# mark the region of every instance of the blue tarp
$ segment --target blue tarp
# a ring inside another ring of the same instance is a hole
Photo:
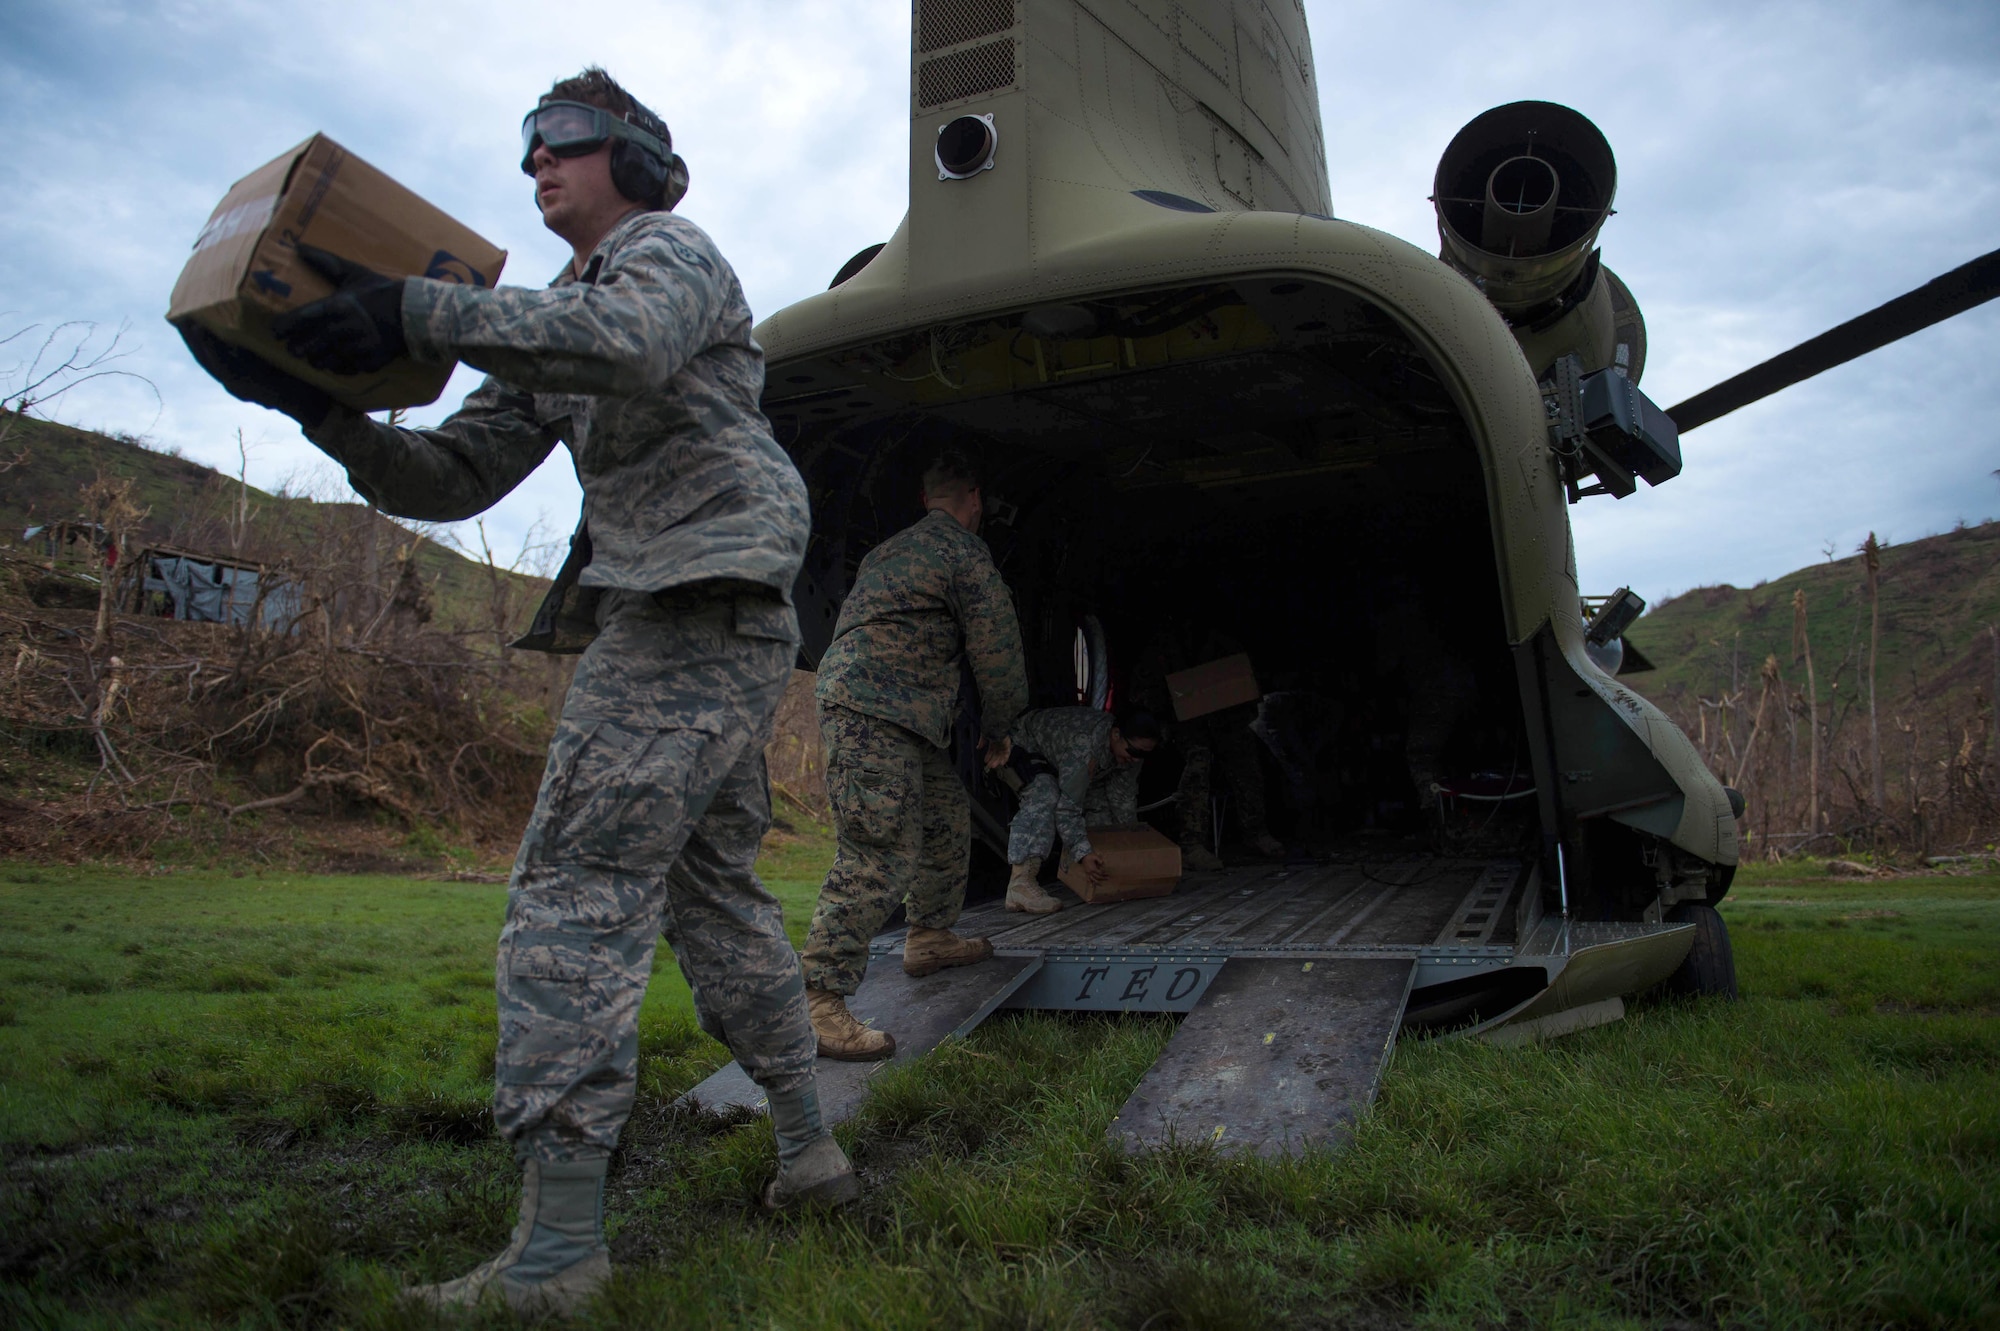
[[[248,626],[256,614],[259,626],[291,632],[300,614],[301,606],[298,584],[265,575],[260,602],[260,573],[254,569],[206,561],[180,555],[152,552],[147,555],[142,592],[166,597],[172,606],[172,619]]]

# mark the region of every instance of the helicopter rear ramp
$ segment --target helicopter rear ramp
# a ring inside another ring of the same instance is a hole
[[[883,1069],[922,1056],[950,1036],[967,1034],[1010,996],[1040,966],[1040,958],[1029,955],[998,956],[972,966],[946,970],[916,979],[903,974],[899,950],[894,954],[876,953],[856,995],[850,1001],[850,1010],[866,1024],[894,1032],[897,1052],[891,1061],[864,1063],[817,1058],[815,1073],[822,1117],[831,1126],[854,1116],[866,1097],[870,1078]],[[687,1093],[680,1102],[686,1107],[724,1113],[739,1108],[762,1111],[766,1095],[733,1060]]]
[[[1398,1032],[1415,967],[1412,961],[1391,958],[1314,960],[1233,958],[1225,964],[1111,1125],[1110,1135],[1135,1151],[1182,1142],[1270,1156],[1337,1144],[1371,1099]]]
[[[1372,1100],[1399,1029],[1484,1031],[1512,1022],[1533,1039],[1615,1017],[1616,996],[1645,989],[1679,964],[1691,936],[1690,925],[1567,921],[1541,915],[1538,878],[1521,860],[1386,852],[1374,855],[1189,874],[1170,897],[1070,907],[1048,917],[1008,914],[997,900],[966,909],[956,929],[992,940],[997,955],[979,964],[912,980],[901,971],[902,930],[875,938],[869,970],[849,1008],[865,1021],[895,1034],[898,1050],[892,1063],[817,1062],[822,1114],[833,1125],[858,1113],[878,1071],[920,1056],[1001,1009],[1177,1013],[1186,1018],[1108,1129],[1129,1150],[1184,1142],[1267,1156],[1339,1144]],[[731,1063],[689,1092],[682,1104],[714,1111],[763,1108],[762,1091]]]

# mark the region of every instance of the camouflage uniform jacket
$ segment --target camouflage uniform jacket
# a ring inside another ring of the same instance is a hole
[[[450,522],[482,512],[518,485],[561,440],[569,445],[584,494],[583,514],[569,556],[525,646],[577,651],[593,635],[596,594],[608,588],[650,592],[714,579],[763,585],[788,604],[810,527],[806,489],[760,410],[764,354],[751,336],[752,318],[734,271],[700,227],[664,211],[643,211],[620,221],[600,242],[579,275],[571,263],[548,289],[482,288],[414,278],[405,287],[403,323],[411,355],[422,361],[462,360],[490,375],[457,412],[435,429],[398,429],[339,407],[309,437],[345,467],[355,490],[388,514]]]
[[[1115,824],[1137,823],[1137,800],[1140,763],[1120,766],[1111,752],[1110,735],[1116,720],[1110,712],[1094,708],[1077,706],[1034,710],[1021,715],[1013,734],[1016,745],[1045,758],[1057,768],[1060,790],[1067,801],[1078,807],[1103,803]]]
[[[990,741],[1004,737],[1028,701],[1021,637],[1014,605],[984,542],[943,511],[934,510],[916,524],[884,540],[863,559],[840,611],[833,640],[819,663],[816,696],[821,706],[838,706],[895,723],[942,747],[949,743],[961,680],[960,661],[968,662],[978,695],[981,732]]]

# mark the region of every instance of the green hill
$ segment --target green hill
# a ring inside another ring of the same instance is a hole
[[[1803,666],[1794,664],[1794,593],[1803,589],[1821,697],[1838,699],[1843,707],[1865,703],[1869,616],[1862,557],[1854,554],[1745,589],[1725,584],[1692,590],[1652,609],[1630,630],[1629,638],[1658,668],[1628,680],[1657,701],[1682,703],[1756,687],[1766,656],[1776,656],[1786,679],[1803,684]],[[1988,626],[2000,623],[2000,524],[1988,523],[1883,548],[1880,568],[1881,646],[1878,687],[1882,704],[1930,704],[1949,698],[1971,705],[1973,689],[1991,688],[1993,661]]]
[[[2000,823],[2000,751],[1992,703],[2000,674],[2000,524],[1986,523],[1882,549],[1880,572],[1880,660],[1876,679],[1878,748],[1871,742],[1868,685],[1870,615],[1863,559],[1856,553],[1753,587],[1713,586],[1678,595],[1640,619],[1627,636],[1658,668],[1627,677],[1679,722],[1716,773],[1748,797],[1746,853],[1932,850],[1989,846]],[[1795,642],[1795,595],[1803,592],[1817,688],[1814,700]],[[1775,688],[1765,688],[1764,666],[1776,658]],[[1820,744],[1814,766],[1814,719]]]
[[[182,456],[156,451],[138,442],[0,411],[1,455],[26,457],[0,474],[0,540],[12,544],[29,525],[85,518],[84,492],[101,475],[132,480],[132,499],[145,514],[137,530],[138,538],[224,557],[234,555],[265,562],[292,563],[316,550],[366,549],[364,538],[373,526],[377,558],[388,559],[411,542],[415,530],[350,502],[326,502],[246,488],[252,519],[236,541],[231,539],[231,518],[244,488],[238,480]],[[467,629],[492,623],[493,571],[436,540],[426,540],[417,554],[417,570],[429,589],[441,625]],[[547,586],[547,580],[501,571],[509,621],[519,631]]]

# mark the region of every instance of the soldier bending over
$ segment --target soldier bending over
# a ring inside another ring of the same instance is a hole
[[[315,260],[340,289],[276,325],[294,353],[334,373],[374,372],[402,353],[429,362],[465,361],[491,376],[437,429],[395,429],[333,404],[315,389],[192,328],[183,331],[196,355],[235,395],[290,413],[369,501],[389,513],[432,521],[466,519],[513,490],[561,440],[570,446],[586,500],[570,556],[523,646],[583,651],[515,866],[499,949],[495,1119],[524,1168],[524,1198],[511,1245],[464,1278],[412,1291],[435,1305],[471,1304],[497,1294],[516,1307],[573,1311],[609,1279],[601,1199],[606,1163],[635,1099],[638,1012],[662,932],[696,992],[703,1020],[768,1094],[781,1165],[764,1203],[849,1200],[860,1191],[848,1162],[818,1117],[811,1038],[798,961],[783,932],[780,908],[752,870],[771,813],[762,751],[799,642],[789,594],[808,538],[807,491],[758,409],[764,369],[738,279],[706,233],[669,211],[687,185],[666,126],[598,68],[557,84],[523,123],[524,159],[547,227],[573,246],[574,258],[547,290],[477,288],[423,279],[387,279],[324,253]]]
[[[947,451],[922,476],[925,518],[882,542],[863,559],[840,612],[833,641],[820,662],[816,690],[826,755],[826,781],[837,837],[836,859],[820,893],[804,955],[806,993],[821,1055],[864,1062],[893,1055],[893,1035],[863,1026],[845,1006],[864,978],[870,941],[902,898],[910,920],[903,969],[918,976],[988,958],[990,943],[953,934],[966,891],[970,847],[968,797],[947,750],[956,712],[962,661],[969,664],[977,695],[986,766],[996,768],[1008,758],[1008,731],[1027,698],[1021,639],[1014,606],[978,530],[984,511],[979,479],[965,456]]]
[[[1160,727],[1148,712],[1132,712],[1120,721],[1101,709],[1077,706],[1025,712],[1014,727],[1012,767],[1029,769],[1009,831],[1008,858],[1011,867],[1005,909],[1044,915],[1061,909],[1061,903],[1039,886],[1039,873],[1059,831],[1067,854],[1097,883],[1107,875],[1103,860],[1093,849],[1085,829],[1090,825],[1123,825],[1137,822],[1138,779],[1142,762],[1160,744]]]

